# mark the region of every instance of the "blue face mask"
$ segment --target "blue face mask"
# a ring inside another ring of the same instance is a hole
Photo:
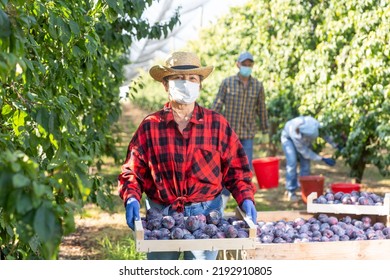
[[[244,77],[248,77],[250,76],[252,72],[252,68],[250,67],[245,66],[241,66],[240,69],[240,74]]]

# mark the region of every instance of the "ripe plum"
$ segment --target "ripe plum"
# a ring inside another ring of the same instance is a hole
[[[148,209],[146,213],[146,219],[147,221],[152,220],[156,220],[154,219],[161,221],[163,217],[163,215],[159,208],[153,207],[152,207]]]
[[[163,216],[161,223],[164,228],[170,229],[174,227],[175,225],[175,219],[171,216]]]
[[[226,236],[224,232],[220,231],[219,231],[212,237],[215,238],[226,238]]]
[[[183,239],[195,239],[195,238],[191,233],[187,233],[183,235]]]
[[[217,225],[219,224],[222,217],[222,215],[220,211],[216,210],[211,210],[206,216],[206,221],[208,224],[212,224]]]
[[[237,237],[240,238],[248,238],[249,236],[249,235],[246,231],[242,230],[238,230]]]
[[[325,195],[325,197],[328,202],[336,200],[335,199],[334,194],[331,192],[327,192]]]
[[[334,225],[338,223],[338,218],[333,216],[330,216],[327,221],[328,224],[330,225]]]
[[[274,239],[274,236],[271,234],[262,234],[260,237],[260,241],[263,243],[272,243]]]
[[[174,227],[171,231],[171,239],[183,239],[184,233],[182,229],[178,227]]]
[[[215,235],[217,233],[218,229],[216,225],[214,224],[207,224],[204,229],[204,233],[205,233],[211,237]]]
[[[158,219],[152,219],[147,221],[146,228],[150,230],[160,229],[161,227],[161,220],[157,218]]]
[[[199,229],[200,227],[200,223],[201,223],[197,216],[189,216],[185,221],[185,225],[186,229],[193,233],[195,231]]]
[[[226,227],[224,232],[227,239],[228,238],[236,238],[238,234],[238,230],[232,225],[230,225]]]
[[[174,211],[171,215],[173,217],[175,221],[175,225],[177,226],[183,224],[184,224],[185,220],[184,214],[181,212]]]
[[[384,224],[380,222],[376,222],[373,226],[373,229],[376,230],[382,230],[386,227],[385,226]]]
[[[322,223],[323,223],[327,222],[328,218],[328,215],[323,213],[322,213],[320,214],[319,214],[317,219]]]

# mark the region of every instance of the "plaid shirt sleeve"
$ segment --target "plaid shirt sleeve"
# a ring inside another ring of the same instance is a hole
[[[148,168],[148,165],[144,157],[144,152],[140,141],[143,141],[138,136],[144,134],[142,126],[140,126],[129,144],[126,159],[123,165],[122,164],[121,172],[118,178],[118,182],[119,194],[125,204],[130,197],[133,197],[140,201],[144,190],[143,186],[152,184],[152,180],[153,181]]]
[[[260,121],[260,128],[264,133],[268,128],[268,119],[266,106],[265,101],[265,96],[263,84],[260,81],[259,91],[258,104],[257,103],[256,113],[259,117]]]
[[[217,95],[212,106],[212,109],[217,112],[220,113],[222,113],[224,109],[224,106],[226,94],[226,80],[224,80],[221,84],[218,91]]]

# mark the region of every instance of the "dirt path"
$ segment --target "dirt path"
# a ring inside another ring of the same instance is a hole
[[[63,241],[60,247],[59,259],[103,259],[100,251],[102,240],[107,238],[112,242],[131,235],[131,231],[127,228],[123,209],[113,214],[107,213],[100,210],[94,205],[89,205],[84,208],[89,213],[93,212],[92,216],[75,218],[76,226],[76,231],[71,235],[64,237]],[[279,155],[280,160],[279,171],[279,187],[271,189],[262,190],[258,190],[256,196],[256,200],[265,211],[267,208],[283,210],[301,210],[306,209],[306,205],[302,201],[294,202],[286,201],[284,186],[285,163],[283,155]],[[131,136],[129,131],[138,125],[148,113],[127,102],[123,104],[123,114],[120,119],[119,124],[125,145]],[[331,182],[348,182],[349,180],[346,167],[340,161],[333,167],[328,167],[323,164],[313,162],[312,167],[312,173],[317,175],[322,174],[325,178],[325,191],[329,186]],[[364,190],[373,192],[383,195],[390,192],[390,178],[382,178],[375,175],[375,168],[368,166],[363,183]],[[257,183],[255,177],[253,182]],[[234,205],[234,201],[229,203]]]
[[[63,241],[60,247],[59,259],[78,260],[84,259],[85,260],[97,260],[102,259],[101,253],[99,249],[102,245],[101,243],[107,237],[112,243],[126,236],[130,235],[130,231],[126,224],[124,213],[108,214],[110,213],[101,212],[97,217],[87,217],[83,218],[79,217],[76,218],[76,232],[63,238]],[[95,209],[97,207],[89,204],[87,208]]]

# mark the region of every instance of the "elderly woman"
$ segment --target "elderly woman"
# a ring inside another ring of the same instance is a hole
[[[149,206],[159,208],[166,214],[181,212],[186,216],[202,214],[207,215],[212,210],[220,210],[222,203],[221,192],[224,186],[230,191],[242,210],[256,222],[257,213],[254,204],[255,187],[251,181],[252,177],[249,163],[239,139],[223,116],[213,111],[200,106],[195,102],[199,96],[203,80],[207,78],[214,68],[210,66],[202,67],[199,58],[192,52],[175,52],[166,61],[166,66],[159,65],[153,66],[149,72],[152,78],[161,83],[168,94],[169,102],[160,110],[146,117],[139,126],[128,146],[127,156],[118,179],[119,193],[124,202],[126,209],[126,218],[128,226],[134,230],[134,220],[140,220],[140,201],[144,192]],[[205,259],[212,260],[216,259],[217,251],[189,251],[184,253],[183,259]],[[147,254],[148,259],[178,259],[181,252],[153,252]]]

